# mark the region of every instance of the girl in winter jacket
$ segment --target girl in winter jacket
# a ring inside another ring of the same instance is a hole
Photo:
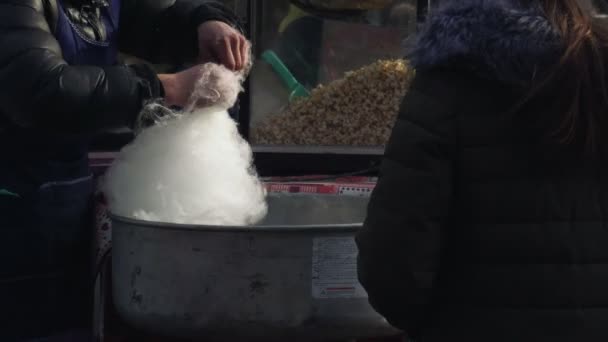
[[[582,8],[577,0],[450,0],[431,15],[409,58],[417,69],[416,78],[404,101],[387,148],[379,182],[372,198],[365,226],[358,237],[360,281],[368,291],[371,304],[383,315],[417,342],[465,341],[470,342],[595,342],[608,341],[608,154],[608,34],[603,24]]]

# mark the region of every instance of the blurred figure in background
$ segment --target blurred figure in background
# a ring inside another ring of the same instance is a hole
[[[466,341],[471,342],[608,341],[608,155],[608,29],[576,0],[450,0],[432,13],[409,57],[418,73],[404,101],[386,151],[380,179],[373,194],[364,227],[358,236],[360,281],[368,291],[371,304],[394,325],[404,330],[416,342]]]
[[[158,99],[171,106],[184,106],[198,77],[199,68],[195,67],[176,74],[157,75],[148,65],[117,65],[118,49],[154,63],[168,64],[218,62],[234,70],[242,69],[248,62],[248,43],[239,31],[236,19],[220,2],[199,0],[0,0],[0,149],[0,308],[0,341],[17,341],[78,331],[66,340],[85,341],[90,338],[87,333],[91,319],[91,299],[92,278],[90,272],[93,182],[87,159],[87,145],[97,132],[135,124],[144,103]]]
[[[319,82],[319,69],[321,66],[321,46],[323,39],[324,23],[324,19],[310,14],[296,5],[290,4],[286,15],[279,25],[279,36],[274,47],[278,55],[293,74],[296,79],[309,89],[314,88]]]

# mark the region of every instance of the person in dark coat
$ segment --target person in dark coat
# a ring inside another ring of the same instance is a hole
[[[118,65],[118,50],[156,63],[171,64],[217,62],[237,71],[248,64],[248,44],[241,32],[235,16],[218,1],[197,0],[0,0],[0,197],[0,342],[52,336],[74,331],[67,340],[86,341],[92,313],[91,235],[93,227],[92,202],[93,181],[87,158],[87,146],[96,134],[109,129],[134,126],[145,103],[159,99],[169,106],[184,106],[200,71],[196,66],[179,73],[158,75],[147,65]]]
[[[371,305],[388,320],[416,342],[466,341],[471,342],[595,342],[608,341],[608,93],[607,88],[608,36],[605,24],[584,11],[576,0],[473,0],[449,1],[441,8],[434,10],[409,56],[418,73],[403,103],[385,154],[380,178],[371,200],[364,227],[356,239],[359,249],[359,278],[368,293]]]

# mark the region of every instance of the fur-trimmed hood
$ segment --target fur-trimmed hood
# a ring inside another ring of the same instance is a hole
[[[447,0],[448,4],[433,11],[427,22],[418,35],[408,55],[413,65],[420,70],[443,67],[464,69],[475,73],[479,76],[514,85],[527,85],[533,78],[558,60],[563,48],[559,34],[552,26],[538,6],[524,6],[517,0]]]

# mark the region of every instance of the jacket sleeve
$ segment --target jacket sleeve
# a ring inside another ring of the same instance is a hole
[[[441,75],[419,72],[404,100],[383,160],[380,177],[368,208],[368,215],[362,229],[356,239],[359,250],[358,268],[360,281],[368,293],[371,305],[393,325],[403,330],[412,338],[416,338],[426,322],[434,299],[436,282],[441,261],[440,256],[443,250],[448,217],[451,209],[455,119],[451,113],[450,95]]]
[[[119,41],[121,51],[147,60],[153,63],[174,64],[174,65],[195,60],[198,54],[197,33],[198,26],[206,21],[213,20],[222,21],[231,25],[242,31],[237,18],[228,8],[218,1],[200,0],[122,0]]]
[[[15,124],[24,127],[37,127],[58,133],[91,132],[128,125],[134,122],[144,102],[162,95],[162,88],[155,74],[145,66],[126,67],[122,66],[103,68],[91,66],[70,66],[63,60],[60,45],[51,33],[40,0],[0,0],[0,84],[0,113]]]

